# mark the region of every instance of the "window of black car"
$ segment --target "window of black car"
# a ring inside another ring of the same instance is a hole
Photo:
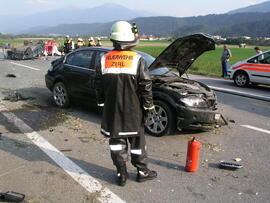
[[[149,72],[150,75],[165,76],[177,76],[177,74],[171,71],[169,68],[165,67],[159,67],[161,68],[154,69]]]
[[[148,54],[141,52],[137,52],[145,59],[147,67],[148,67],[154,62],[155,58]]]
[[[92,60],[93,54],[95,52],[91,51],[82,51],[78,52],[75,52],[75,53],[68,56],[66,60],[66,64],[77,66],[85,68],[91,68],[90,65]]]

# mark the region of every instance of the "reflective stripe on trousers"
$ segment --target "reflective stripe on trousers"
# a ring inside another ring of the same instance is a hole
[[[147,168],[147,156],[145,142],[145,138],[144,134],[139,136],[134,137],[122,138],[110,138],[109,142],[111,151],[111,157],[115,166],[121,166],[125,164],[125,163],[128,159],[128,145],[130,145],[131,151],[130,149],[131,155],[131,162],[134,166],[138,168],[143,169]]]

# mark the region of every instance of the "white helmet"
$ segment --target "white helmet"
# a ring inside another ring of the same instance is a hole
[[[78,38],[78,41],[81,42],[84,40],[82,38]]]
[[[91,37],[87,40],[90,41],[94,41],[94,39],[95,38]]]
[[[69,35],[66,35],[66,38],[70,38]]]
[[[135,34],[132,27],[128,22],[124,21],[117,21],[119,22],[114,23],[111,28],[110,38],[112,41],[125,42],[134,42],[136,40],[135,35]]]

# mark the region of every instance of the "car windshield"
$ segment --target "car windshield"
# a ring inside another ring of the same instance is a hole
[[[174,75],[176,74],[172,74],[172,72],[166,67],[162,67],[155,69],[149,72],[151,76],[152,75]],[[155,58],[148,54],[141,52],[138,53],[143,56],[143,57],[146,61],[147,67],[148,67],[154,62]]]

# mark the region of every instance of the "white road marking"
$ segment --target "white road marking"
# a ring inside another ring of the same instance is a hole
[[[40,71],[40,69],[39,69],[25,65],[13,62],[9,62],[12,64],[26,68],[33,70]]]
[[[122,199],[112,192],[107,188],[101,185],[98,181],[68,158],[61,152],[40,135],[27,125],[24,121],[17,117],[12,113],[8,112],[8,110],[4,106],[0,104],[1,113],[12,123],[23,133],[36,145],[45,153],[57,164],[77,182],[89,192],[92,193],[97,193],[98,198],[97,198],[100,202],[113,203],[125,203]]]
[[[270,131],[268,130],[263,129],[248,125],[240,125],[243,127],[258,131],[265,133],[270,134]]]
[[[224,92],[232,94],[246,97],[250,98],[259,99],[265,101],[270,101],[270,97],[268,96],[260,95],[249,92],[245,92],[233,89],[218,87],[209,85],[207,86],[216,91]]]

